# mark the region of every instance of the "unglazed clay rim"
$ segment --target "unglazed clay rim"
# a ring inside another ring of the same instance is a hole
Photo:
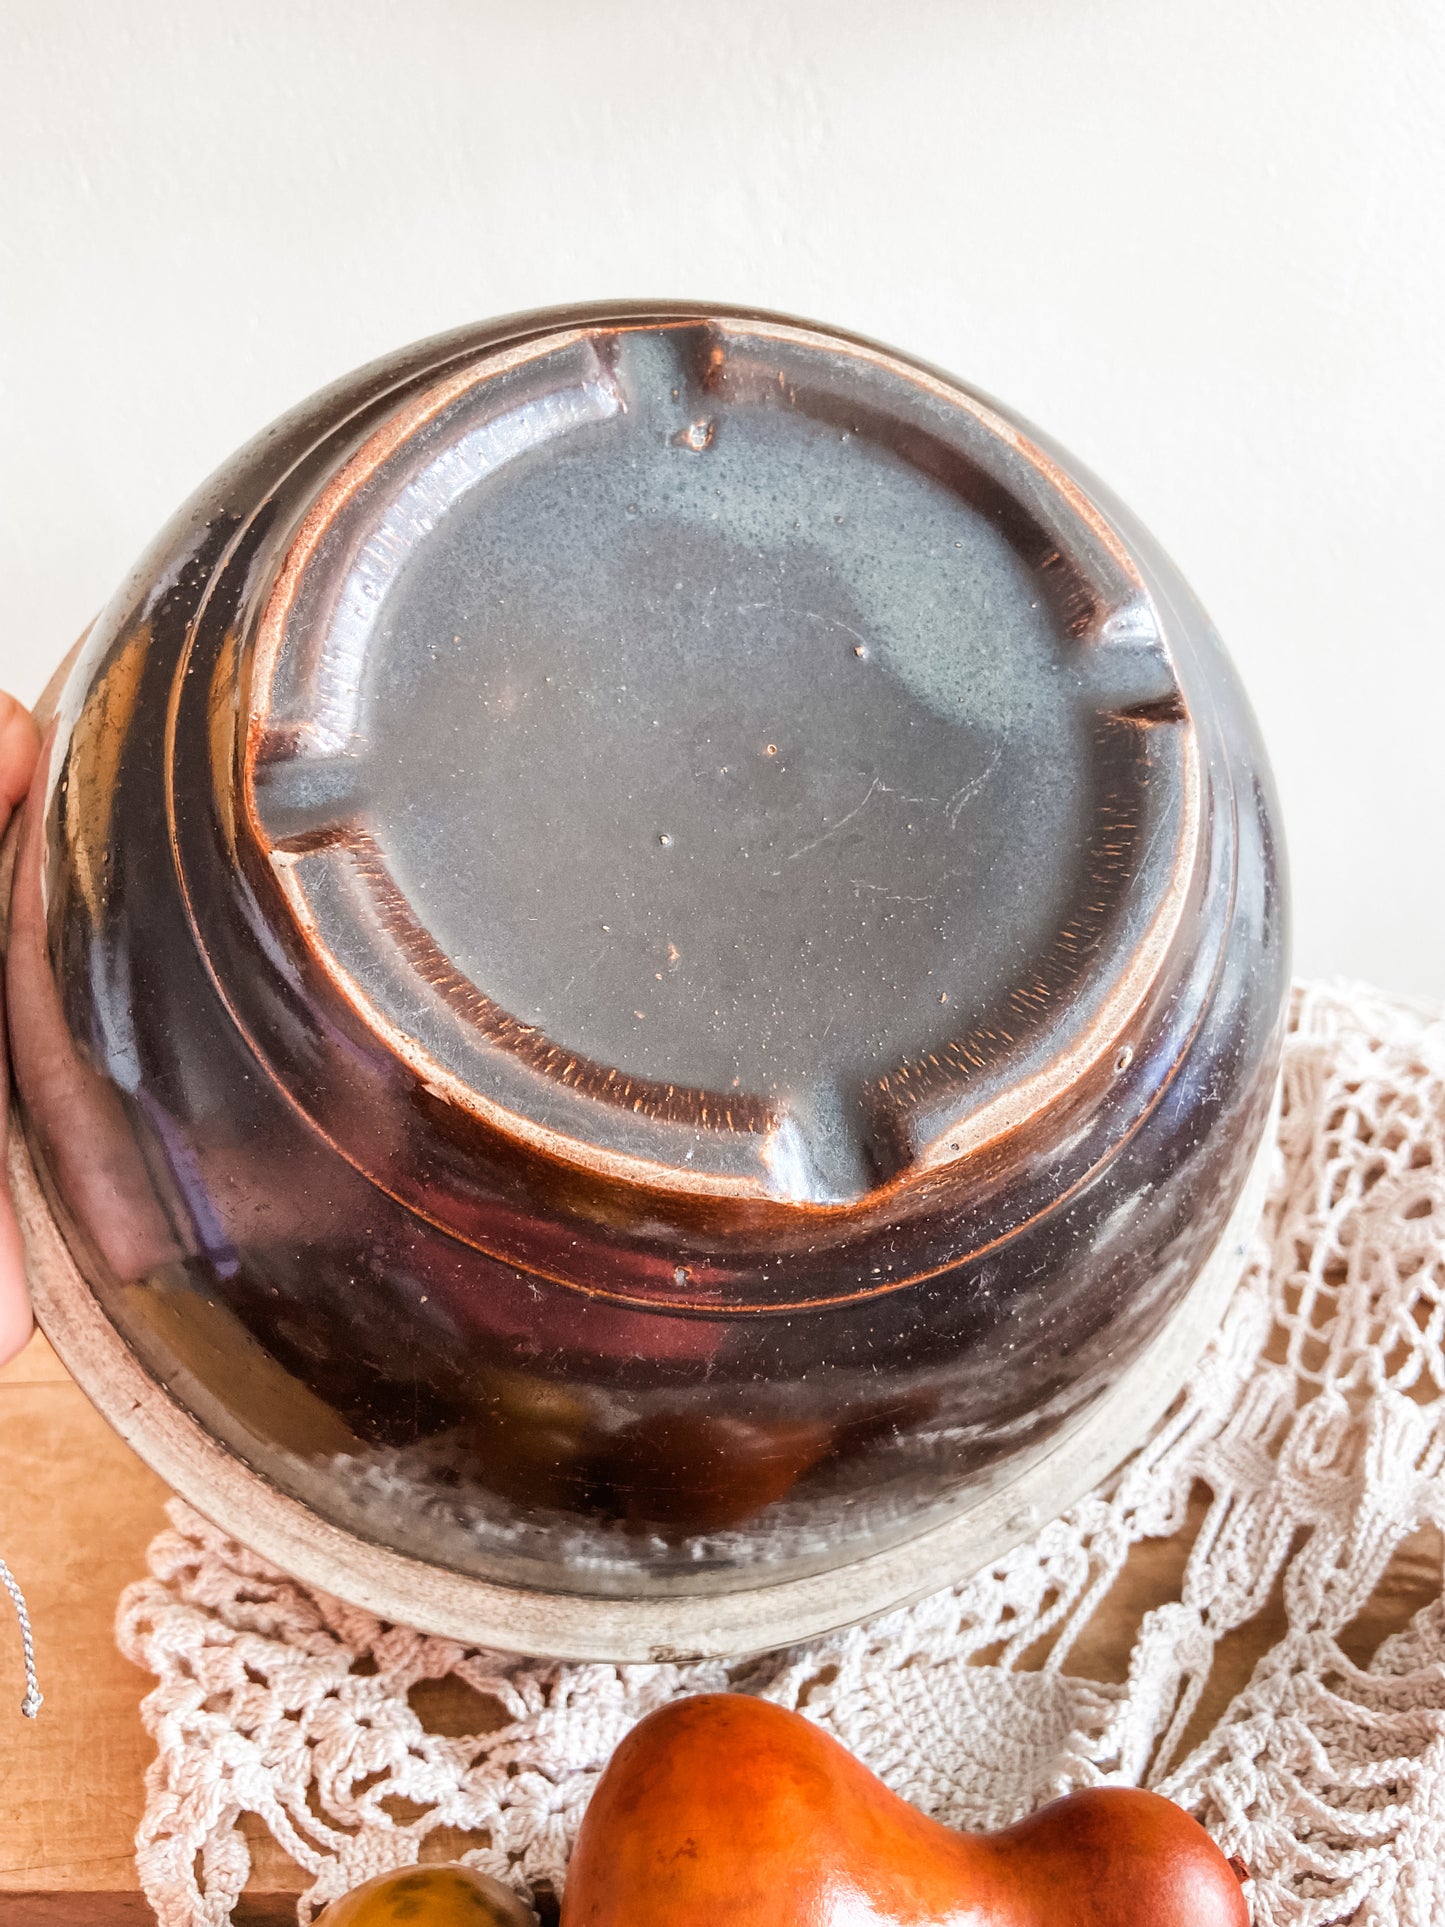
[[[1165,1328],[1090,1411],[998,1489],[902,1543],[821,1574],[720,1594],[650,1598],[600,1598],[503,1586],[428,1564],[352,1535],[281,1491],[223,1448],[148,1374],[106,1316],[77,1268],[42,1191],[21,1131],[9,1133],[8,1172],[20,1219],[36,1316],[63,1363],[102,1415],[178,1494],[229,1535],[301,1581],[358,1605],[383,1619],[476,1646],[560,1659],[628,1663],[740,1657],[816,1637],[910,1602],[975,1573],[1075,1503],[1138,1446],[1169,1407],[1219,1326],[1262,1211],[1276,1134],[1279,1096],[1225,1229]]]

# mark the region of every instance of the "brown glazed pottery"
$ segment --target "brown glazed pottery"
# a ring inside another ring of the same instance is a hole
[[[588,1805],[568,1872],[561,1927],[686,1927],[725,1920],[732,1927],[1040,1927],[1250,1927],[1241,1863],[1228,1861],[1196,1820],[1162,1796],[1131,1788],[1098,1788],[1075,1793],[992,1836],[954,1832],[903,1802],[830,1736],[798,1714],[758,1699],[720,1693],[674,1702],[643,1720],[616,1749]]]
[[[7,979],[21,1130],[12,1151],[43,1323],[90,1395],[176,1487],[251,1546],[376,1611],[499,1646],[594,1657],[747,1650],[859,1617],[975,1568],[1117,1462],[1174,1394],[1216,1321],[1250,1223],[1275,1083],[1286,975],[1280,858],[1267,765],[1235,677],[1194,597],[1129,513],[1045,438],[951,378],[864,340],[776,316],[659,303],[513,316],[417,346],[344,379],[249,443],[183,509],[96,623],[59,692],[16,843]]]

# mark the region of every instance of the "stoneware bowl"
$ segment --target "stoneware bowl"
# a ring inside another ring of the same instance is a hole
[[[83,1387],[146,1458],[202,1511],[282,1567],[392,1618],[507,1649],[620,1659],[757,1650],[852,1620],[976,1570],[1115,1465],[1168,1404],[1216,1324],[1257,1210],[1286,989],[1281,876],[1270,784],[1254,724],[1209,622],[1173,568],[1118,502],[1041,435],[953,379],[872,342],[778,316],[663,303],[531,313],[418,345],[343,380],[249,443],[183,509],[95,625],[54,699],[41,766],[16,835],[7,978],[20,1121],[11,1152],[42,1322]]]

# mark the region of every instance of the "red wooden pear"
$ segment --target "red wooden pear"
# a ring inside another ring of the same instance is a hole
[[[1163,1797],[1132,1789],[1091,1789],[1058,1801],[1014,1827],[991,1835],[957,1833],[922,1815],[889,1790],[838,1743],[800,1715],[758,1699],[721,1693],[674,1702],[641,1722],[616,1750],[588,1806],[570,1867],[561,1927],[1249,1927],[1249,1912],[1235,1870],[1196,1821]]]

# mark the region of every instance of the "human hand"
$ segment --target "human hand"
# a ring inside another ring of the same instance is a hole
[[[14,1355],[26,1343],[32,1328],[20,1232],[9,1188],[0,1169],[0,1364]],[[29,711],[10,695],[0,691],[0,831],[29,787],[39,749],[38,732]],[[0,1020],[0,1149],[8,1123],[8,1059],[3,1024]]]

